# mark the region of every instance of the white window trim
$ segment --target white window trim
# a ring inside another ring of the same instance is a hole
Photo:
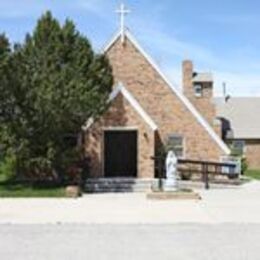
[[[108,127],[104,127],[102,128],[104,132],[105,131],[134,131],[138,130],[138,127],[136,126],[110,126]]]
[[[187,144],[186,140],[186,137],[185,136],[180,134],[180,137],[182,137],[182,145],[183,155],[179,158],[181,159],[185,159],[186,157],[187,147],[186,142]]]
[[[243,144],[242,154],[245,155],[246,151],[246,141],[242,139],[234,139],[232,142],[232,146],[234,146],[234,142],[242,142]]]
[[[193,87],[194,91],[195,98],[196,97],[198,97],[199,98],[203,96],[203,89],[201,84],[195,83]]]

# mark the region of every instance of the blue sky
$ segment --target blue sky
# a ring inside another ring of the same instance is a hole
[[[123,2],[133,11],[127,18],[127,26],[147,51],[154,59],[173,82],[181,86],[181,61],[188,58],[193,60],[198,71],[208,71],[214,74],[216,95],[220,95],[222,91],[222,82],[226,82],[229,93],[234,96],[239,96],[243,95],[250,96],[260,95],[260,2],[251,0],[239,0],[235,1],[227,0],[210,1],[206,0],[184,0],[180,1],[174,0],[127,0]],[[38,17],[46,10],[51,10],[56,17],[62,22],[67,16],[76,23],[78,30],[89,38],[96,50],[100,50],[103,46],[118,29],[118,17],[114,11],[121,1],[117,0],[31,0],[10,0],[6,1],[0,0],[0,30],[6,33],[13,42],[22,41],[26,32],[31,32],[34,27]]]

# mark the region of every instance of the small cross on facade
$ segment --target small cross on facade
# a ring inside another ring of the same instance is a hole
[[[117,12],[120,16],[120,24],[121,38],[121,42],[124,43],[125,37],[125,16],[130,13],[130,10],[126,8],[124,4],[122,3],[120,6],[120,8],[116,10],[116,14]]]

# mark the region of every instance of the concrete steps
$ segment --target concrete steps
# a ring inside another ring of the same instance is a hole
[[[159,179],[148,179],[126,178],[91,178],[86,180],[84,188],[85,193],[109,193],[114,192],[112,193],[121,192],[121,193],[128,192],[148,192],[153,188],[157,189],[159,185]],[[241,183],[239,181],[233,182],[235,181],[229,181],[222,183],[210,182],[210,189],[220,189],[235,188],[239,187]],[[205,184],[200,181],[185,181],[179,180],[179,188],[186,189],[184,188],[195,189],[205,189]]]
[[[87,179],[85,183],[85,192],[90,193],[96,193],[117,192],[143,192],[150,191],[152,186],[152,185],[156,185],[157,181],[158,180],[152,179],[147,179],[125,178],[100,178],[96,179],[92,178],[94,179]]]

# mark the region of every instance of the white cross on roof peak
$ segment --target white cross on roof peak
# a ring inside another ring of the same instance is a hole
[[[125,16],[131,12],[130,10],[126,8],[126,6],[122,3],[121,2],[119,9],[116,10],[116,14],[117,12],[120,16],[120,24],[121,38],[121,42],[124,43],[125,37]]]

